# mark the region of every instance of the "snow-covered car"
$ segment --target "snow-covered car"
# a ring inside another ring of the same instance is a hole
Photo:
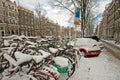
[[[95,55],[98,56],[101,52],[100,46],[99,45],[97,41],[90,38],[77,38],[75,42],[75,47],[79,47],[78,48],[83,55],[86,56],[91,56]]]
[[[98,42],[99,47],[102,49],[104,48],[104,46],[102,42]]]
[[[69,46],[69,45],[74,46],[75,44],[76,39],[74,39],[70,41],[66,44]]]

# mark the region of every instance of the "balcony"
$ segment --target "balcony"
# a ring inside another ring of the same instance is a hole
[[[115,20],[119,19],[120,17],[120,12],[119,14],[120,11],[116,11],[115,14]]]
[[[115,5],[115,10],[119,10],[117,9],[120,8],[120,0],[116,0]]]

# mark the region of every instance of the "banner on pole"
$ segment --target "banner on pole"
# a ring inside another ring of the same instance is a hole
[[[75,14],[75,16],[76,18],[80,18],[80,8],[76,7]]]
[[[77,18],[74,19],[74,24],[77,25],[81,24],[80,23],[80,20]]]
[[[74,24],[77,25],[81,24],[80,23],[80,8],[76,7],[75,14]]]

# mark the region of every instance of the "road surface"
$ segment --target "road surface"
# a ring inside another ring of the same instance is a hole
[[[97,57],[93,57],[87,58],[82,57],[80,61],[79,60],[79,65],[74,74],[72,74],[74,75],[70,77],[69,80],[120,80],[120,60],[115,57],[109,52],[105,49],[103,49],[101,54]],[[61,79],[61,80],[65,80],[65,75],[63,75]]]

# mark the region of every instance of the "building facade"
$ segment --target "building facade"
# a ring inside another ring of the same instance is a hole
[[[34,29],[33,33],[34,31],[34,36],[40,36],[40,21],[38,17],[34,17]]]
[[[34,12],[33,11],[20,6],[18,6],[18,14],[19,12],[18,16],[19,20],[19,24],[20,28],[19,27],[20,35],[33,36],[34,34]]]
[[[99,25],[99,31],[98,29],[99,33],[98,31],[100,37],[102,37],[108,39],[114,40],[118,42],[120,42],[120,0],[112,0],[111,4],[110,2],[109,4],[106,8],[103,15],[103,18],[100,24]]]
[[[48,19],[43,16],[42,15],[39,19],[39,17],[35,17],[33,11],[21,6],[17,6],[15,2],[11,2],[10,0],[0,0],[0,37],[3,36],[14,35],[18,35],[33,36],[42,36],[40,37],[49,36],[68,36],[69,34],[69,30],[65,28],[64,29],[62,28],[61,30],[61,26],[57,23],[53,22],[53,21]]]
[[[19,31],[18,18],[18,11],[17,6],[15,2],[14,3],[9,0],[0,0],[0,36],[12,35],[16,34],[19,35]]]
[[[115,35],[114,39],[118,42],[120,42],[120,0],[114,0],[115,7],[114,7],[115,9],[114,13],[115,11]]]

